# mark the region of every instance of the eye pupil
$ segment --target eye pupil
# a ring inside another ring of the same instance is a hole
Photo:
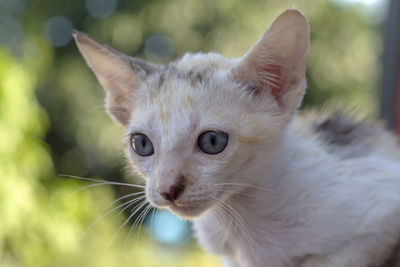
[[[228,138],[229,140],[228,134],[218,131],[207,131],[203,133],[198,137],[198,146],[204,153],[209,154],[217,154],[223,151],[226,147],[228,143]]]
[[[211,135],[210,140],[211,143],[214,147],[216,144],[216,136],[215,135]]]
[[[143,156],[149,156],[153,154],[154,154],[154,149],[153,145],[151,141],[146,135],[140,133],[136,133],[131,135],[131,146],[132,148],[138,155]]]

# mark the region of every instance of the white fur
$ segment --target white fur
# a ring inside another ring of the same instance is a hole
[[[252,50],[242,59],[228,60],[216,54],[189,54],[165,68],[148,68],[146,73],[140,71],[140,65],[127,73],[127,59],[120,60],[113,50],[100,50],[112,54],[111,64],[99,53],[89,52],[99,46],[88,37],[82,43],[76,35],[78,45],[101,82],[107,85],[108,98],[117,99],[107,105],[113,116],[127,127],[127,155],[136,171],[147,180],[147,198],[156,207],[169,209],[180,216],[192,220],[199,242],[210,251],[224,257],[227,266],[310,267],[354,267],[377,266],[383,263],[398,239],[400,230],[400,152],[393,136],[380,128],[371,138],[333,153],[302,118],[297,118],[295,112],[305,91],[305,63],[309,45],[308,26],[304,18],[297,10],[287,10],[277,19]],[[203,132],[212,129],[229,133],[229,142],[224,151],[215,155],[204,154],[197,146],[197,138]],[[147,157],[137,156],[129,142],[131,134],[138,132],[146,134],[154,145],[154,155]],[[175,202],[163,199],[157,191],[171,186],[181,174],[185,177],[185,190]],[[123,102],[130,118],[116,112],[120,98],[123,93],[130,103]],[[117,81],[130,81],[126,75],[140,76],[128,90]],[[125,70],[112,72],[112,81],[103,73],[112,68]],[[364,144],[369,144],[369,149],[359,149]],[[354,156],[351,150],[363,152]],[[97,69],[97,61],[101,62],[101,69]]]
[[[251,175],[242,174],[248,184],[257,184],[258,188],[248,188],[245,192],[253,197],[237,196],[228,202],[242,217],[251,238],[255,244],[252,248],[243,238],[244,234],[235,234],[217,212],[210,212],[194,222],[200,243],[218,253],[225,254],[240,266],[297,266],[292,260],[309,255],[325,255],[323,263],[316,264],[310,259],[301,266],[365,266],[372,261],[380,262],[388,255],[381,253],[377,257],[375,253],[381,249],[385,250],[396,242],[400,227],[400,197],[398,193],[400,189],[400,163],[372,156],[343,161],[325,153],[314,140],[307,140],[293,133],[293,129],[289,127],[282,142],[282,148],[276,151],[275,170],[266,172],[264,168],[251,170]],[[254,158],[262,160],[265,156],[263,148],[252,152],[258,155]],[[255,162],[254,166],[262,166],[263,162]],[[210,226],[218,235],[209,232]],[[229,236],[228,241],[220,236]],[[266,192],[263,188],[267,188],[272,192]],[[337,255],[344,255],[336,260]],[[256,260],[253,255],[258,255]]]

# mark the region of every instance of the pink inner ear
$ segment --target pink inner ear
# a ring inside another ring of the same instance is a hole
[[[261,67],[260,73],[261,72],[263,77],[259,80],[261,81],[259,86],[263,88],[256,89],[259,91],[260,90],[264,90],[268,89],[271,96],[273,96],[276,100],[278,102],[279,106],[283,106],[281,99],[283,92],[282,93],[283,85],[281,69],[281,65],[277,64],[270,63]]]

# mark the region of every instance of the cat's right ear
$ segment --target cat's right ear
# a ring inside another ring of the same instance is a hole
[[[73,36],[80,51],[89,66],[106,92],[106,106],[109,113],[115,120],[124,126],[128,125],[132,110],[135,104],[136,96],[135,92],[141,85],[146,76],[160,69],[160,66],[138,59],[132,58],[121,53],[110,47],[95,40],[86,34],[80,32],[74,31]]]
[[[272,99],[279,106],[279,111],[288,114],[293,114],[300,104],[303,96],[305,92],[306,82],[305,74],[306,70],[306,63],[309,47],[309,26],[304,16],[297,10],[291,9],[285,11],[279,15],[255,45],[240,62],[238,66],[235,70],[235,74],[239,81],[245,85],[250,92],[262,102],[266,103],[265,98]]]

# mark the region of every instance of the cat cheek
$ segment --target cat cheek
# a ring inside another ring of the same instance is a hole
[[[145,190],[146,192],[146,196],[149,202],[154,206],[159,206],[158,202],[158,194],[155,189],[155,185],[152,179],[150,178],[148,178]]]

